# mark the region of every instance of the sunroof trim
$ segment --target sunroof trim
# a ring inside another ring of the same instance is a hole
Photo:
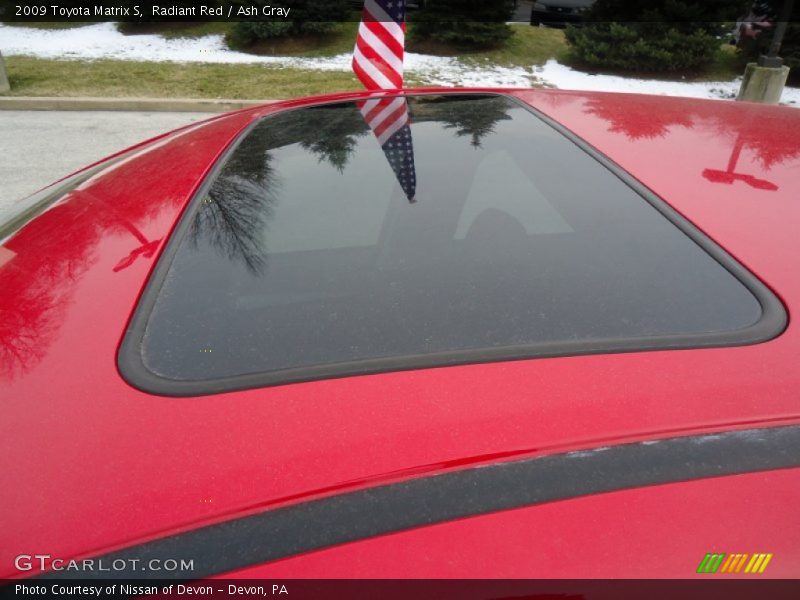
[[[472,95],[504,97],[554,129],[598,162],[659,212],[739,281],[756,299],[761,307],[761,318],[750,326],[724,332],[547,342],[358,360],[278,370],[205,380],[179,380],[162,377],[149,370],[143,360],[143,339],[148,321],[166,276],[203,197],[214,182],[231,155],[252,130],[263,121],[291,111],[352,101],[343,99],[290,108],[263,116],[244,129],[221,155],[188,204],[154,269],[124,335],[118,354],[118,367],[124,379],[136,388],[152,394],[168,396],[196,396],[268,386],[377,373],[458,365],[563,356],[752,345],[772,339],[784,330],[789,320],[781,301],[756,277],[679,213],[610,159],[566,128],[514,96],[501,93],[455,91],[395,94],[402,97]]]

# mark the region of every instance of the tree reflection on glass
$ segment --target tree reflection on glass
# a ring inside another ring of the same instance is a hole
[[[265,119],[255,127],[229,157],[217,178],[203,199],[190,228],[189,237],[194,246],[208,244],[229,259],[239,261],[253,274],[261,274],[266,266],[267,252],[263,237],[279,196],[280,184],[274,168],[272,150],[296,144],[317,156],[320,162],[326,161],[342,173],[357,145],[357,139],[369,130],[355,106],[349,109],[323,107],[291,112]]]
[[[189,234],[191,242],[196,245],[200,243],[200,238],[232,260],[240,259],[249,271],[255,274],[262,272],[266,262],[266,254],[260,235],[271,212],[271,204],[274,191],[265,186],[260,188],[254,181],[235,176],[220,176],[203,200],[190,228]]]
[[[507,113],[511,105],[506,98],[498,96],[494,97],[449,96],[438,98],[429,102],[420,101],[418,111],[419,121],[434,120],[441,122],[446,129],[455,129],[458,137],[469,136],[471,145],[475,148],[480,148],[482,139],[488,135],[494,133],[496,124],[500,121],[512,119]],[[430,110],[438,108],[442,110]]]
[[[222,256],[242,264],[253,274],[262,274],[267,262],[266,232],[280,194],[280,184],[275,165],[275,149],[297,146],[343,173],[361,138],[369,133],[370,129],[355,104],[339,104],[292,111],[266,118],[255,126],[229,156],[221,171],[203,199],[190,227],[189,238],[195,248],[207,245],[217,250]],[[455,129],[458,137],[468,136],[472,146],[478,148],[483,138],[493,132],[497,122],[510,118],[507,112],[510,105],[504,97],[466,96],[446,97],[419,96],[411,100],[416,112],[411,120],[441,122],[445,128]]]
[[[189,230],[189,239],[195,247],[204,244],[209,245],[231,260],[240,260],[251,273],[257,274],[262,272],[266,263],[266,253],[261,236],[272,213],[272,206],[276,200],[278,187],[274,172],[270,164],[272,159],[269,152],[271,141],[268,137],[254,133],[247,136],[239,148],[231,154],[221,172],[203,199]]]
[[[319,109],[311,112],[303,120],[303,125],[299,127],[297,132],[301,146],[317,155],[320,161],[326,161],[336,168],[339,172],[343,172],[358,142],[358,138],[366,134],[369,130],[361,115],[357,110],[338,111],[335,117],[330,110]]]

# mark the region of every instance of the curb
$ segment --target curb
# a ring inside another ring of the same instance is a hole
[[[80,97],[52,97],[0,96],[0,110],[43,110],[78,111],[139,111],[162,112],[197,112],[218,113],[231,111],[267,103],[275,102],[275,100],[235,99],[197,99],[175,98],[102,98]]]

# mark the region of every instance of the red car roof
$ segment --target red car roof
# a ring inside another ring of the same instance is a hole
[[[116,369],[117,350],[138,299],[165,242],[198,185],[228,144],[253,120],[287,107],[367,95],[350,94],[282,103],[232,113],[158,139],[87,180],[5,242],[0,256],[2,384],[0,503],[4,508],[0,562],[4,576],[16,575],[13,558],[24,548],[64,557],[90,556],[239,516],[359,488],[495,462],[643,440],[800,423],[798,357],[800,334],[791,319],[785,333],[766,343],[741,347],[546,358],[349,377],[182,399],[150,395],[127,385]],[[590,143],[665,200],[755,274],[781,298],[789,314],[800,304],[800,241],[795,230],[800,218],[800,110],[749,104],[612,94],[514,90],[509,91]],[[789,519],[790,496],[775,506]],[[800,564],[800,548],[794,547],[793,564]]]

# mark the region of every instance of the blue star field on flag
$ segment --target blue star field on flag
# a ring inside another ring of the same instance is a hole
[[[372,98],[358,103],[359,109],[380,145],[394,173],[408,200],[413,202],[416,191],[416,177],[413,145],[410,124],[410,119],[407,100],[401,96],[389,96],[380,98]]]
[[[400,185],[409,201],[413,202],[416,191],[416,177],[413,146],[410,125],[406,124],[391,136],[382,147],[391,167],[395,174]]]

